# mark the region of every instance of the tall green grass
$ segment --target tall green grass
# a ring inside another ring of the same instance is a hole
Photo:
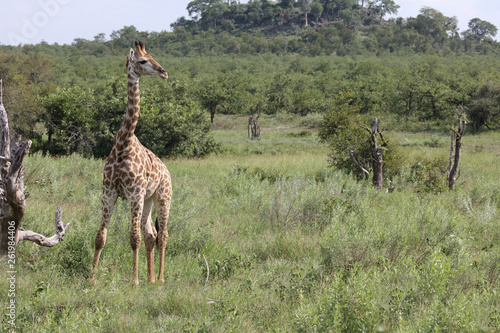
[[[455,191],[419,190],[408,169],[393,180],[394,192],[377,191],[368,183],[327,168],[327,148],[316,144],[315,135],[296,134],[309,129],[297,119],[261,119],[262,140],[247,140],[245,122],[241,128],[237,119],[219,116],[217,135],[224,151],[204,159],[164,161],[172,174],[174,192],[169,227],[166,262],[165,285],[147,285],[145,250],[141,247],[138,288],[131,284],[132,258],[128,239],[130,227],[128,204],[119,200],[111,222],[95,286],[86,282],[90,273],[94,239],[100,219],[100,201],[103,161],[85,159],[77,155],[61,158],[50,158],[34,155],[26,159],[26,184],[30,193],[23,227],[49,235],[53,233],[53,222],[56,205],[62,205],[64,222],[72,222],[64,241],[50,250],[23,241],[17,248],[16,282],[17,330],[25,332],[377,332],[490,332],[500,330],[500,233],[499,222],[500,194],[497,133],[465,136],[462,170]],[[404,147],[412,160],[426,156],[429,160],[448,154],[447,135],[437,136],[437,144],[431,143],[429,135],[394,133],[412,142]],[[9,289],[6,275],[1,273],[0,291]],[[10,300],[6,292],[0,292],[1,307]],[[7,317],[2,317],[2,327],[8,328]]]

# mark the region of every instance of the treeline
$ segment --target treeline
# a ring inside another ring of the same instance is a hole
[[[360,114],[391,118],[400,129],[418,128],[422,122],[445,125],[450,124],[461,104],[467,108],[476,128],[486,125],[491,128],[498,124],[500,112],[500,60],[493,56],[465,56],[445,57],[421,55],[406,57],[309,57],[297,55],[278,56],[269,54],[249,57],[233,57],[229,56],[177,58],[153,55],[169,71],[170,79],[165,81],[141,79],[141,117],[136,132],[143,143],[162,156],[200,156],[213,150],[216,146],[209,134],[210,111],[220,114],[271,114],[284,113],[321,117],[325,112],[336,109],[338,94],[351,92]],[[0,71],[6,91],[4,100],[15,130],[35,141],[34,148],[53,154],[80,152],[96,156],[104,156],[108,154],[125,109],[127,91],[123,56],[98,57],[94,56],[63,57],[34,52],[30,46],[14,53],[0,52]]]

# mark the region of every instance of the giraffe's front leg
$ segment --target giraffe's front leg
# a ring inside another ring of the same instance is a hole
[[[97,270],[101,253],[106,241],[107,230],[117,198],[116,194],[112,191],[103,191],[101,199],[102,217],[100,227],[97,233],[95,241],[95,250],[93,262],[93,266],[92,273],[90,278],[90,282],[95,285],[95,277]]]
[[[132,248],[133,252],[133,281],[134,285],[139,285],[138,272],[138,258],[139,250],[141,242],[140,225],[142,215],[143,207],[143,195],[138,198],[130,200],[130,205],[132,220],[131,230],[130,237],[130,244]]]

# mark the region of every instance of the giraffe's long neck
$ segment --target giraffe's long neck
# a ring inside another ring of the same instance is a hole
[[[115,146],[118,151],[122,151],[127,149],[130,145],[131,141],[134,136],[134,132],[139,118],[140,110],[139,78],[134,76],[129,73],[128,76],[128,96],[127,107],[122,124],[116,136],[115,142]]]

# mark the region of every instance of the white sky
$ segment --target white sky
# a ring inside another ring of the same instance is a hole
[[[157,31],[170,30],[170,24],[176,21],[180,16],[188,16],[186,8],[190,0],[0,0],[0,12],[2,16],[0,22],[0,43],[5,45],[36,44],[43,40],[49,43],[70,44],[76,38],[82,38],[92,40],[98,33],[104,33],[108,39],[113,30],[117,30],[133,24],[139,31]],[[477,17],[493,24],[500,29],[500,4],[498,0],[394,0],[400,7],[397,17],[416,17],[423,6],[428,6],[440,11],[446,16],[456,16],[459,21],[460,32],[466,30],[470,19]]]

